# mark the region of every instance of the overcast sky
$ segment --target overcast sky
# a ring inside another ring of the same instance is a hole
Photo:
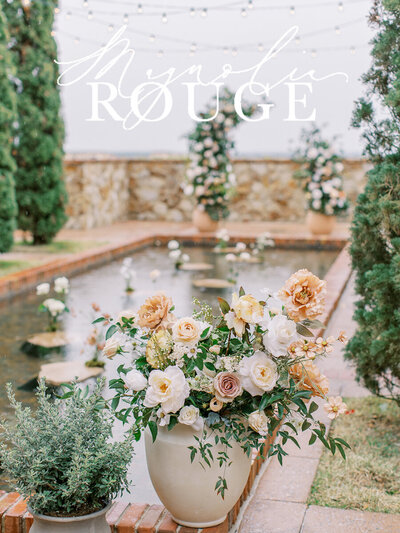
[[[217,77],[224,64],[230,63],[235,71],[248,69],[261,61],[270,46],[294,25],[299,27],[299,42],[294,40],[260,71],[258,81],[274,84],[297,67],[297,76],[315,69],[315,77],[322,78],[336,71],[348,74],[348,81],[342,76],[335,76],[312,84],[313,93],[307,95],[307,109],[297,104],[298,117],[306,117],[315,107],[318,125],[328,124],[325,129],[328,136],[341,135],[341,148],[348,154],[360,154],[359,132],[351,130],[349,125],[355,99],[362,95],[363,87],[359,80],[370,64],[368,43],[372,35],[366,19],[371,2],[367,0],[288,0],[252,0],[253,8],[249,9],[249,0],[142,0],[141,4],[127,0],[62,0],[56,19],[56,33],[60,61],[67,62],[89,55],[106,43],[123,24],[125,14],[129,14],[126,35],[136,52],[125,79],[123,87],[131,93],[136,86],[147,81],[146,73],[150,68],[155,75],[174,67],[176,76],[192,65],[202,65],[202,76],[205,81]],[[196,80],[188,74],[170,86],[173,106],[168,118],[155,123],[143,123],[128,132],[102,108],[98,111],[101,122],[88,121],[92,112],[93,71],[73,85],[62,88],[63,109],[67,133],[66,152],[106,152],[139,154],[156,153],[184,153],[188,145],[184,135],[194,126],[187,109],[187,89],[182,83]],[[289,114],[288,87],[281,84],[269,94],[274,106],[269,120],[241,125],[235,135],[238,153],[242,155],[277,155],[290,153],[290,141],[298,138],[300,131],[307,123],[285,121]],[[116,84],[123,69],[120,62],[99,81]],[[250,80],[249,73],[229,77],[226,83],[232,90]],[[112,105],[120,116],[128,114],[130,101],[116,97]],[[201,110],[213,90],[202,88],[196,96],[196,110]],[[307,89],[299,89],[298,97],[302,97]],[[162,22],[162,13],[167,15],[167,22]],[[201,10],[207,7],[207,17]]]

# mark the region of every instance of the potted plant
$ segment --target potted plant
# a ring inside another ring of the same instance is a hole
[[[342,173],[344,168],[340,156],[335,153],[329,142],[323,139],[320,130],[316,127],[309,131],[302,131],[303,148],[296,153],[296,160],[301,164],[300,169],[295,172],[294,176],[299,180],[306,195],[307,207],[308,211],[306,220],[308,228],[313,235],[331,234],[335,226],[335,216],[345,214],[348,209],[348,202],[343,187]]]
[[[113,498],[128,486],[127,471],[132,454],[132,443],[129,437],[122,442],[111,442],[113,423],[108,410],[104,409],[104,401],[101,394],[103,382],[99,382],[91,395],[87,389],[82,390],[76,385],[66,385],[67,391],[62,398],[52,399],[46,392],[46,386],[42,379],[37,390],[38,405],[35,414],[29,408],[16,401],[11,385],[7,386],[8,397],[15,412],[15,422],[1,422],[0,461],[5,472],[20,494],[28,500],[28,507],[34,518],[31,533],[54,533],[61,532],[80,533],[92,531],[99,533],[110,533],[105,517]]]
[[[198,121],[194,130],[189,136],[189,145],[190,161],[186,174],[185,194],[195,198],[196,207],[193,212],[193,223],[200,232],[215,232],[218,226],[218,221],[229,216],[228,204],[234,192],[236,180],[230,159],[230,153],[235,145],[229,134],[243,120],[236,112],[234,105],[234,94],[226,88],[218,99],[215,98],[200,115],[202,121]],[[242,104],[243,112],[247,117],[256,113],[257,105]],[[215,116],[214,120],[204,121],[209,117]]]
[[[231,303],[219,298],[220,313],[215,317],[211,307],[196,300],[196,310],[192,315],[177,319],[172,315],[173,303],[165,294],[160,293],[148,299],[128,323],[114,322],[108,330],[106,346],[109,357],[128,357],[119,366],[120,377],[109,382],[115,393],[112,403],[118,418],[124,422],[132,420],[134,437],[138,440],[144,431],[148,467],[154,487],[160,499],[178,523],[190,527],[201,528],[220,524],[241,495],[249,474],[252,450],[259,450],[267,437],[271,438],[276,430],[282,440],[271,445],[269,452],[281,461],[285,454],[284,445],[291,440],[297,442],[296,435],[302,431],[310,432],[310,445],[318,439],[333,453],[337,450],[344,456],[345,441],[329,436],[324,425],[314,416],[318,406],[314,401],[306,402],[313,396],[326,398],[325,408],[332,417],[347,410],[340,397],[328,399],[328,379],[320,373],[314,361],[330,352],[336,339],[315,337],[311,331],[322,327],[316,318],[323,310],[326,283],[306,270],[300,270],[289,279],[276,298],[267,291],[264,299],[259,301],[242,289],[233,295]]]

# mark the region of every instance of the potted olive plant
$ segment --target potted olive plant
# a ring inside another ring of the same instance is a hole
[[[88,388],[82,390],[76,385],[68,385],[64,397],[53,399],[47,394],[45,383],[41,380],[37,393],[38,407],[34,414],[29,408],[16,401],[11,385],[7,386],[8,397],[15,412],[15,422],[1,422],[0,462],[10,481],[21,495],[28,500],[28,507],[34,518],[31,533],[59,532],[80,533],[92,531],[99,533],[110,533],[105,516],[113,498],[128,486],[127,471],[132,455],[132,443],[129,437],[121,442],[111,442],[113,424],[101,394],[103,382],[98,383],[93,393],[89,395]]]

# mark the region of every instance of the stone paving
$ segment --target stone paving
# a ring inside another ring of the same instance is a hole
[[[316,444],[312,447],[307,447],[308,438],[298,439],[302,446],[300,450],[292,443],[285,448],[289,454],[285,459],[281,468],[276,458],[272,459],[258,481],[240,522],[231,531],[241,533],[396,533],[400,533],[400,515],[375,513],[315,506],[307,506],[306,502],[312,485],[322,451],[322,444]],[[343,396],[354,397],[367,396],[368,392],[355,381],[355,372],[343,358],[340,348],[318,364],[322,371],[330,380],[330,394],[339,394]],[[355,298],[353,282],[351,279],[329,323],[326,334],[335,333],[344,330],[349,337],[354,333],[355,325],[352,319],[353,303]],[[325,416],[325,421],[328,426],[329,420]]]

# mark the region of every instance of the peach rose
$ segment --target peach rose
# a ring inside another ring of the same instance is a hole
[[[323,312],[324,308],[326,289],[326,282],[320,279],[306,269],[301,269],[292,275],[278,293],[279,298],[284,302],[286,310],[290,318],[296,322],[307,318],[314,319]]]
[[[167,297],[165,294],[160,292],[153,296],[146,299],[145,303],[139,308],[138,315],[139,318],[138,323],[140,327],[147,328],[154,330],[161,328],[166,328],[172,320],[172,316],[169,312],[173,304],[171,298]]]
[[[241,395],[243,390],[239,376],[234,373],[228,372],[220,372],[214,379],[214,383],[215,396],[218,401],[225,403],[232,402],[237,396]]]
[[[312,395],[323,397],[329,392],[329,384],[328,380],[320,371],[313,361],[307,360],[302,363],[297,363],[289,368],[289,373],[298,384],[299,390],[307,390],[312,392]]]
[[[200,339],[201,334],[206,327],[203,323],[197,321],[191,317],[186,317],[178,320],[173,324],[172,329],[172,334],[174,341],[186,344],[193,344],[197,343]]]

